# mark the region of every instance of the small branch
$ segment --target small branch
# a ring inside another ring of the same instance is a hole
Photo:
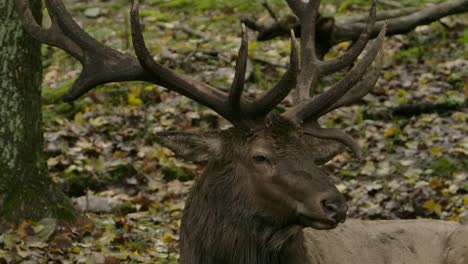
[[[277,37],[284,36],[284,37],[289,36],[290,29],[294,29],[296,36],[301,34],[300,33],[299,20],[294,16],[288,16],[278,22],[267,24],[259,22],[254,17],[246,16],[241,19],[241,22],[245,24],[249,28],[253,30],[258,32],[257,39],[259,41],[266,41]]]
[[[266,1],[261,5],[263,5],[266,10],[267,10],[269,14],[275,22],[278,22],[279,20],[278,16],[276,14],[269,5],[267,1]]]
[[[429,24],[447,16],[468,12],[468,0],[453,0],[419,9],[414,7],[378,12],[376,25],[373,31],[373,36],[377,35],[385,20],[387,21],[387,36],[406,33],[421,25]],[[300,24],[298,20],[295,16],[288,16],[273,23],[264,23],[258,22],[254,17],[245,17],[242,20],[248,27],[258,32],[258,41],[266,41],[281,36],[287,37],[292,28],[298,37],[300,37]],[[331,48],[332,46],[345,41],[356,40],[365,28],[365,21],[368,16],[361,16],[363,15],[336,21],[336,25],[332,35],[328,43],[317,43],[317,45],[321,44],[325,47]],[[317,36],[329,34],[329,30],[322,32],[317,27]],[[289,1],[295,4],[301,1]],[[300,9],[299,4],[296,8]]]
[[[405,16],[397,17],[387,20],[388,29],[387,36],[406,33],[421,25],[429,24],[438,20],[446,16],[464,13],[468,11],[468,0],[453,0],[424,8],[418,11]],[[333,42],[335,44],[345,41],[356,39],[365,27],[365,23],[357,23],[353,24],[337,24]],[[379,21],[374,28],[374,36],[378,31],[383,23],[382,21]]]
[[[380,4],[387,6],[391,8],[402,8],[402,4],[400,2],[388,0],[379,0]]]
[[[414,7],[405,7],[405,8],[390,10],[379,11],[376,17],[377,21],[385,20],[397,17],[408,15],[420,10],[420,8]],[[336,19],[338,20],[337,24],[346,24],[362,22],[366,22],[368,18],[368,15],[354,15],[356,16],[352,16],[342,19]]]
[[[165,29],[174,30],[179,30],[191,36],[192,36],[203,39],[204,41],[208,41],[211,39],[210,36],[209,36],[202,32],[192,28],[186,25],[177,24],[173,24],[160,22],[156,22],[156,25],[161,28]]]
[[[468,106],[468,100],[465,100],[465,102],[460,104],[450,103],[446,102],[442,103],[430,103],[404,104],[394,108],[388,109],[383,110],[375,113],[369,112],[364,112],[364,119],[381,120],[392,120],[396,117],[400,117],[409,118],[414,116],[418,116],[424,114],[435,113],[439,113],[439,114],[455,112],[456,111],[467,110]]]
[[[288,66],[287,64],[273,62],[266,60],[268,59],[261,58],[257,56],[256,56],[251,60],[253,61],[262,64],[285,69],[289,67]]]

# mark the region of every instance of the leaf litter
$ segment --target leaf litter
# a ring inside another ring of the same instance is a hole
[[[76,64],[60,52],[46,47],[44,94],[45,148],[50,173],[84,214],[73,226],[48,217],[36,223],[26,221],[16,225],[0,225],[0,263],[178,263],[179,226],[185,199],[194,180],[201,175],[203,168],[175,158],[171,152],[156,143],[154,133],[169,130],[205,130],[228,127],[227,123],[208,109],[165,89],[141,83],[110,84],[91,92],[73,105],[56,103],[50,105],[48,98],[66,87],[78,73]],[[332,112],[322,121],[324,125],[344,128],[356,137],[367,155],[359,162],[346,151],[325,165],[339,188],[348,199],[350,217],[364,219],[429,218],[459,221],[468,220],[468,114],[465,107],[461,110],[382,119],[374,113],[387,112],[403,104],[434,103],[465,103],[467,94],[467,44],[461,37],[468,20],[459,16],[449,19],[453,28],[447,29],[434,24],[421,27],[406,36],[387,38],[384,71],[373,92],[364,99],[362,104]],[[199,11],[161,7],[161,12],[144,13],[148,43],[163,63],[223,89],[228,88],[240,39],[237,24],[239,14],[227,8]],[[69,0],[70,9],[87,30],[105,43],[122,50],[129,50],[128,33],[122,26],[128,9],[126,5],[92,1],[85,4]],[[273,84],[285,69],[277,65],[287,64],[288,40],[277,40],[266,43],[251,42],[248,95],[254,97]],[[196,37],[177,29],[183,23],[204,35]],[[329,57],[342,53],[349,44],[337,45]],[[154,10],[159,7],[157,1],[152,1],[145,9]],[[164,22],[166,27],[162,30],[154,21]],[[172,12],[182,13],[180,17],[172,17]]]

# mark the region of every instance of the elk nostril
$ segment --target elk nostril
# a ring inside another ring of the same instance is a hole
[[[335,203],[325,200],[323,202],[322,200],[322,205],[325,210],[327,214],[336,214],[338,210],[338,206]]]
[[[335,213],[338,211],[338,206],[334,204],[325,204],[325,209],[326,207],[327,211]]]
[[[345,221],[346,217],[347,208],[346,203],[342,203],[341,201],[329,200],[323,200],[321,203],[324,211],[328,218],[336,223],[342,223]]]
[[[336,222],[340,221],[339,216],[340,206],[335,203],[331,201],[325,200],[322,201],[322,206],[324,210],[326,215],[332,220]]]

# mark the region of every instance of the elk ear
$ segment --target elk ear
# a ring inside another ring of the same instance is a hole
[[[313,151],[314,155],[313,159],[314,159],[315,164],[320,165],[324,164],[333,158],[338,154],[345,150],[345,146],[341,143],[334,140],[321,139],[308,135],[304,135],[307,143]]]
[[[173,151],[178,156],[184,159],[198,163],[203,163],[214,157],[221,155],[222,138],[220,132],[204,132],[200,133],[182,132],[162,132],[156,134],[157,142]]]

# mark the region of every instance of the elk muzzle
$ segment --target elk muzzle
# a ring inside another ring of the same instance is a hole
[[[305,227],[310,227],[316,229],[334,229],[339,223],[343,223],[346,219],[346,215],[348,208],[344,197],[333,184],[329,183],[324,177],[314,177],[314,186],[305,186],[306,192],[302,192],[305,196],[298,199],[297,210],[299,224]]]

